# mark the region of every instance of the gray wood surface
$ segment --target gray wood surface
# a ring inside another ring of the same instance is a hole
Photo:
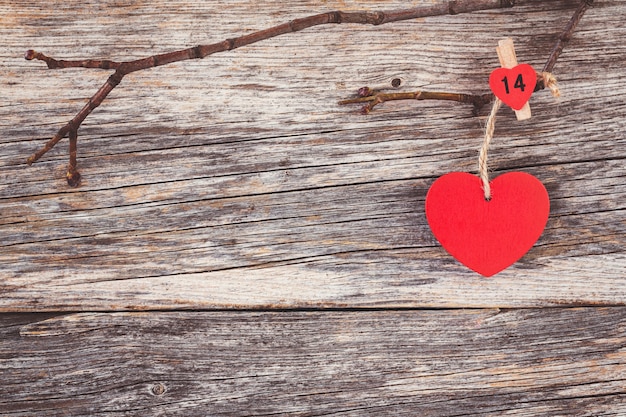
[[[404,2],[302,2],[288,7],[279,2],[238,3],[150,2],[85,3],[3,2],[0,124],[1,286],[0,310],[248,307],[269,306],[537,306],[570,303],[619,304],[625,301],[624,138],[625,57],[622,1],[599,1],[585,16],[555,68],[563,96],[557,101],[545,90],[532,97],[533,119],[517,123],[510,108],[501,111],[490,156],[493,175],[512,170],[528,171],[544,182],[551,196],[551,213],[544,235],[519,263],[488,281],[455,262],[438,244],[427,226],[423,209],[426,190],[436,178],[450,171],[475,172],[485,116],[473,117],[470,106],[445,102],[398,102],[385,104],[366,117],[355,106],[337,106],[337,100],[352,96],[360,85],[384,86],[397,76],[404,81],[400,89],[486,93],[488,74],[499,65],[495,49],[498,39],[513,36],[519,59],[540,69],[579,2],[571,1],[523,2],[513,8],[399,22],[376,27],[350,24],[320,26],[209,57],[130,74],[79,130],[79,168],[84,178],[81,188],[69,189],[65,181],[67,139],[30,168],[23,161],[75,114],[107,78],[110,71],[78,69],[48,70],[42,62],[23,60],[24,51],[30,47],[60,59],[99,58],[127,60],[225,39],[326,10],[391,9],[409,6]]]
[[[23,60],[24,51],[31,48],[60,59],[96,58],[130,60],[234,37],[327,10],[388,10],[435,3],[429,0],[254,2],[133,1],[0,1],[0,415],[15,416],[341,416],[626,416],[626,169],[625,2],[595,0],[555,67],[562,98],[541,91],[531,97],[532,119],[519,123],[510,109],[500,110],[490,154],[492,177],[511,170],[532,173],[544,183],[551,197],[551,214],[541,239],[517,264],[487,280],[454,261],[431,235],[424,214],[425,193],[436,178],[451,171],[475,172],[488,107],[475,117],[469,105],[432,101],[385,103],[364,117],[357,107],[336,104],[364,85],[396,91],[426,90],[485,93],[489,72],[500,64],[494,48],[502,37],[514,38],[518,59],[540,70],[579,0],[519,1],[514,8],[410,20],[376,27],[348,24],[319,26],[199,60],[177,63],[128,75],[79,130],[78,156],[82,185],[74,190],[66,185],[67,139],[29,168],[24,161],[77,112],[111,73],[93,69],[48,70],[43,63]],[[403,80],[399,89],[389,87],[394,77]]]
[[[8,416],[117,416],[124,415],[177,416],[268,416],[272,415],[325,416],[626,416],[626,307],[612,308],[499,309],[359,312],[253,312],[85,313],[51,317],[0,317],[0,353],[5,371],[0,402]]]

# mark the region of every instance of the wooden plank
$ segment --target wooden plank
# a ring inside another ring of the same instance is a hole
[[[71,314],[43,320],[36,316],[27,324],[0,316],[0,377],[0,405],[7,416],[41,415],[156,416],[256,416],[279,415],[416,416],[486,415],[535,416],[617,416],[626,414],[626,307],[614,308],[567,308],[518,310],[262,312],[93,313]]]
[[[475,118],[467,106],[436,102],[385,103],[367,116],[335,103],[363,85],[389,85],[392,78],[401,78],[403,90],[485,92],[489,72],[499,64],[494,48],[499,38],[513,36],[519,59],[540,68],[578,3],[573,1],[521,2],[511,9],[428,18],[373,27],[345,24],[314,28],[192,62],[178,63],[129,75],[79,131],[79,166],[84,178],[80,189],[69,189],[64,181],[68,146],[65,141],[30,168],[23,161],[75,113],[105,80],[109,71],[77,69],[54,71],[22,58],[25,49],[33,48],[59,58],[133,59],[236,36],[310,14],[332,9],[375,10],[371,2],[305,1],[292,5],[262,1],[250,4],[152,0],[144,2],[5,2],[1,3],[0,112],[0,311],[23,311],[322,306],[499,307],[626,303],[626,251],[624,133],[625,66],[623,1],[601,1],[588,11],[555,68],[563,96],[558,102],[545,91],[532,96],[533,120],[517,123],[511,110],[500,113],[489,161],[494,174],[519,169],[537,176],[546,186],[553,202],[547,228],[537,245],[517,264],[490,280],[481,279],[448,256],[431,235],[422,212],[426,190],[437,177],[451,171],[475,172],[485,114]],[[376,9],[408,7],[405,1],[383,1]]]

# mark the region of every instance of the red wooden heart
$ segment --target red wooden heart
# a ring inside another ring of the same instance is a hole
[[[490,87],[494,94],[503,102],[515,110],[520,110],[530,98],[535,89],[537,77],[533,67],[527,64],[520,64],[510,69],[506,68],[499,68],[494,70],[491,74],[489,80]]]
[[[445,249],[462,264],[486,277],[492,276],[513,264],[531,248],[540,236],[546,225],[549,213],[549,199],[547,191],[541,182],[532,175],[521,172],[512,172],[501,175],[490,182],[492,198],[486,202],[480,177],[466,173],[454,172],[442,176],[433,183],[428,192],[425,205],[426,216],[433,234]]]

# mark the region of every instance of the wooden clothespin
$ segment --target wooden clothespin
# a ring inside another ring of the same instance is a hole
[[[498,46],[496,49],[500,62],[502,68],[510,69],[516,67],[518,64],[513,41],[511,38],[506,38],[498,42]],[[526,104],[519,110],[514,110],[518,121],[525,120],[531,118],[531,110],[527,101]],[[534,85],[527,87],[534,89]]]

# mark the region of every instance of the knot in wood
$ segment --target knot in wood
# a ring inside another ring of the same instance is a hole
[[[166,386],[163,384],[159,382],[160,383],[155,383],[150,389],[150,391],[153,395],[158,396],[160,396],[164,394],[167,390]]]

